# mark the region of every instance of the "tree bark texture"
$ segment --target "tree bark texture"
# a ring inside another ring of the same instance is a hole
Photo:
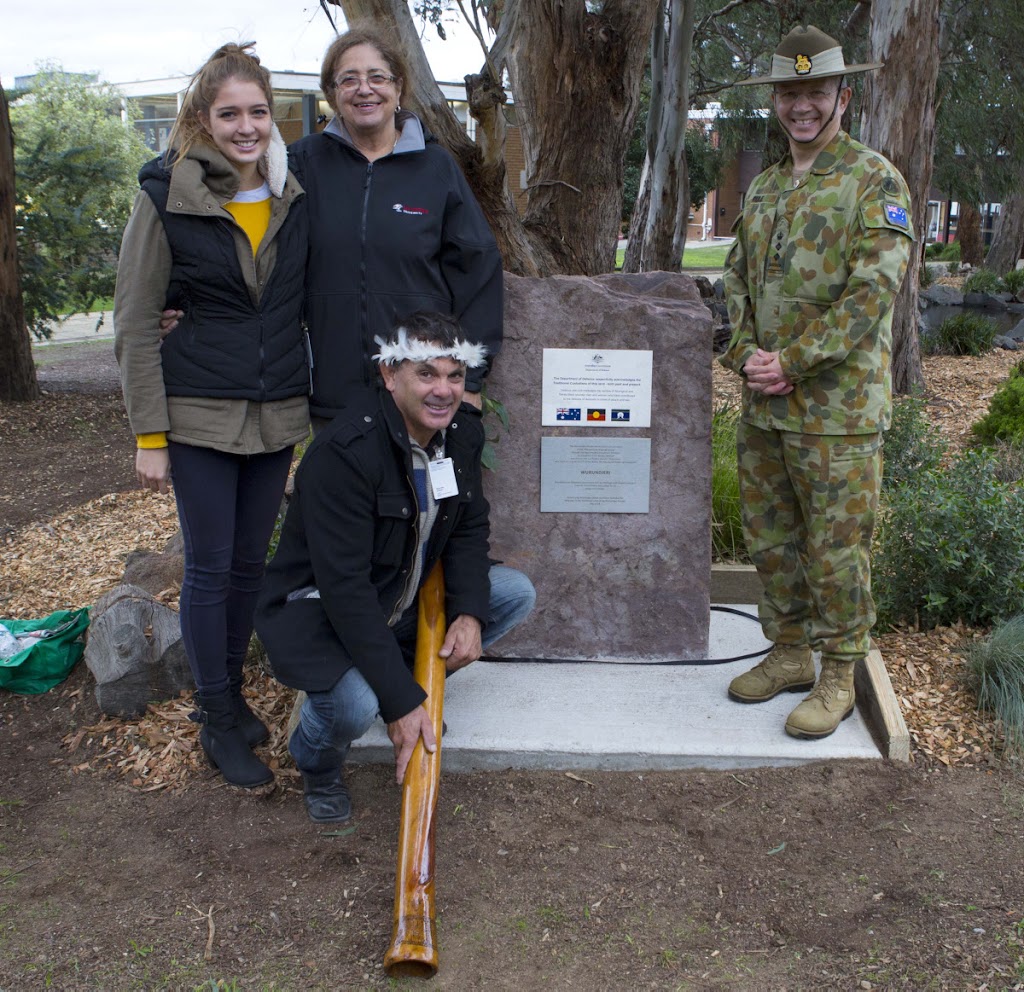
[[[1015,268],[1024,248],[1024,192],[1019,188],[1009,194],[1001,206],[1000,216],[986,260],[986,267],[1001,276]]]
[[[529,188],[525,225],[532,236],[547,245],[559,273],[590,275],[613,270],[620,221],[624,157],[639,107],[644,58],[655,15],[662,0],[608,0],[597,6],[578,0],[510,0],[506,7],[518,7],[517,29],[508,39],[508,64],[522,137]]]
[[[552,262],[542,243],[538,244],[529,236],[520,217],[508,184],[503,148],[504,140],[503,92],[486,66],[480,74],[465,77],[471,112],[478,122],[478,144],[471,140],[449,106],[434,79],[406,0],[329,0],[341,8],[349,24],[359,20],[371,21],[398,39],[409,66],[411,78],[405,82],[401,102],[419,114],[425,125],[458,161],[495,235],[507,270],[522,276],[547,275],[552,271]]]
[[[965,263],[975,267],[980,267],[984,261],[984,254],[981,231],[982,216],[977,204],[963,201],[960,205],[957,229],[957,238],[961,246],[961,263]]]
[[[894,391],[904,394],[924,384],[918,337],[918,302],[920,255],[932,170],[936,108],[935,98],[939,59],[939,0],[875,0],[872,6],[870,41],[871,60],[887,63],[883,69],[867,75],[865,86],[862,139],[891,160],[902,173],[910,188],[913,221],[918,239],[905,282],[894,307],[892,365]]]
[[[31,342],[25,322],[18,260],[15,221],[15,207],[16,201],[13,138],[6,95],[0,85],[0,400],[13,401],[32,401],[40,396],[32,355]]]
[[[647,131],[647,150],[637,207],[632,217],[624,271],[636,272],[658,270],[678,271],[684,253],[690,203],[689,182],[685,152],[685,135],[688,124],[690,67],[695,19],[696,0],[669,0],[665,14],[656,18],[652,36],[652,89]]]

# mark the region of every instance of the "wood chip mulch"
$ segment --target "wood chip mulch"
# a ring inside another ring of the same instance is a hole
[[[84,504],[47,522],[7,531],[0,538],[0,617],[41,617],[56,609],[93,604],[103,592],[119,583],[128,553],[136,549],[161,551],[178,528],[173,498],[142,492],[112,494]],[[934,765],[988,767],[1001,761],[1003,737],[997,722],[976,710],[973,695],[965,686],[962,647],[986,632],[954,626],[930,631],[901,631],[876,637],[911,734],[912,759]],[[64,742],[77,772],[114,772],[141,790],[183,789],[206,767],[189,698],[153,705],[139,721],[108,719],[70,735]],[[981,358],[925,358],[928,413],[954,451],[970,444],[969,425],[984,413],[992,393],[1018,359],[1014,353],[996,352]],[[294,695],[254,665],[245,689],[250,703],[273,731],[260,753],[280,777],[297,777],[286,751],[286,729]],[[715,404],[739,399],[739,382],[716,364],[713,375]],[[161,597],[171,606],[178,606],[175,589]]]

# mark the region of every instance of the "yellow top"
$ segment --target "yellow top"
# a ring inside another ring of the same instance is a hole
[[[225,209],[230,212],[238,224],[245,232],[251,243],[254,259],[261,242],[269,226],[271,215],[271,202],[269,190],[264,187],[265,197],[257,201],[249,201],[237,198],[225,204]]]

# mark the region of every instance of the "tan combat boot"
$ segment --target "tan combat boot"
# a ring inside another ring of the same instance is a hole
[[[761,662],[749,671],[733,679],[728,688],[728,696],[736,701],[744,703],[757,703],[771,699],[782,691],[803,692],[814,687],[815,671],[812,653],[807,645],[776,645]]]
[[[821,675],[816,685],[807,698],[796,707],[789,716],[785,725],[786,732],[792,736],[804,739],[819,739],[831,735],[843,720],[852,714],[855,703],[854,676],[855,661],[839,661],[823,658]]]

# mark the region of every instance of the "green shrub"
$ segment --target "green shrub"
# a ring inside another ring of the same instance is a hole
[[[713,556],[715,560],[749,561],[742,533],[736,446],[736,436],[740,413],[739,408],[732,405],[725,405],[714,410],[712,418],[712,495],[711,518]]]
[[[1024,287],[1024,269],[1013,269],[1005,274],[1002,280],[1008,292],[1015,294],[1019,293]]]
[[[987,443],[992,443],[1000,440],[1024,445],[1024,362],[1020,362],[1011,370],[1008,379],[996,390],[990,402],[988,411],[982,419],[972,425],[972,431],[978,438]]]
[[[888,493],[879,521],[872,572],[880,626],[917,623],[924,629],[961,621],[973,626],[984,626],[1024,610],[1024,488],[998,481],[993,454],[982,450],[967,452],[946,471],[936,468],[921,472]]]
[[[940,242],[934,242],[927,245],[925,249],[925,259],[930,260],[940,260],[943,252],[946,248],[946,245]]]
[[[964,293],[998,293],[1004,289],[1003,283],[995,272],[982,268],[972,273],[965,281],[963,288]]]
[[[931,271],[927,264],[921,264],[919,271],[919,285],[921,289],[926,288],[932,284],[933,278]]]
[[[894,404],[891,426],[884,436],[883,449],[883,491],[887,491],[911,481],[916,475],[939,467],[946,453],[946,445],[933,429],[924,412],[925,400],[918,394],[898,398]]]
[[[920,342],[923,353],[927,355],[979,356],[991,351],[997,331],[995,323],[989,319],[973,313],[965,312],[944,321],[936,331],[922,336]]]
[[[954,241],[943,246],[943,248],[938,257],[940,261],[955,262],[958,266],[961,261],[961,245],[959,241]]]
[[[1018,615],[995,629],[987,639],[971,646],[967,653],[969,668],[967,681],[976,694],[979,708],[993,712],[1002,723],[1007,745],[1019,752],[1024,744],[1024,616]]]

